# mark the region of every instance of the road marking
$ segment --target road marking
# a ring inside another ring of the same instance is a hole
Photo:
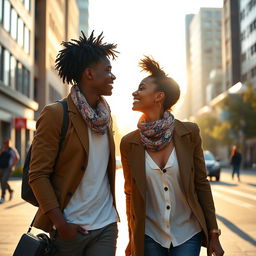
[[[240,196],[241,196],[245,197],[249,199],[256,200],[256,196],[254,195],[253,195],[243,192],[231,189],[224,187],[217,186],[213,188],[219,190],[220,190],[233,194]]]
[[[219,192],[215,191],[212,191],[214,197],[215,196],[216,196],[222,199],[223,200],[233,204],[237,206],[240,206],[248,208],[253,208],[254,206],[254,205],[247,203],[237,199],[232,198],[228,196],[224,195]]]

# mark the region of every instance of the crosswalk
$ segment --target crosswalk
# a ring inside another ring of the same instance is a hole
[[[212,191],[213,197],[226,202],[230,204],[232,204],[236,206],[248,208],[255,210],[256,210],[256,189],[251,187],[250,185],[243,184],[236,186],[226,186],[214,184],[216,185],[212,186]]]

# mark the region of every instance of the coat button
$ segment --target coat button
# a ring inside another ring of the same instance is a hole
[[[161,170],[164,172],[162,173],[166,173],[166,169]]]
[[[68,196],[70,197],[74,194],[72,192],[68,192],[67,195]]]
[[[168,204],[166,208],[168,211],[170,208],[170,206]]]
[[[164,187],[164,190],[167,191],[168,191],[168,187]]]

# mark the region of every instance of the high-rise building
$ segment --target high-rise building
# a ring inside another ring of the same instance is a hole
[[[41,0],[37,0],[35,6],[36,19],[35,20],[36,31],[35,36],[35,76],[34,80],[35,86],[35,99],[39,104],[39,113],[45,105],[55,101],[67,95],[69,87],[62,82],[55,69],[55,62],[56,56],[61,47],[60,43],[71,39],[72,38],[78,38],[78,10],[76,0],[55,0],[49,1]]]
[[[239,0],[224,0],[223,6],[222,19],[222,57],[223,55],[222,61],[223,83],[223,91],[227,90],[241,80],[240,53],[240,44],[239,11]]]
[[[34,10],[35,0],[0,0],[0,145],[5,139],[9,138],[20,153],[22,159],[25,157],[26,150],[32,139],[35,128],[34,113],[37,109],[38,105],[34,100],[34,88],[33,84],[34,70],[34,36],[35,32],[34,21]]]
[[[188,76],[190,80],[188,89],[189,93],[188,98],[189,96],[190,103],[191,115],[196,116],[198,111],[206,104],[206,88],[210,81],[210,72],[215,69],[221,69],[222,64],[221,43],[221,8],[201,8],[198,14],[194,15],[194,16],[190,23],[189,42],[189,72]]]
[[[89,0],[77,0],[77,2],[79,10],[79,34],[80,34],[82,30],[84,32],[86,36],[88,35],[89,27],[88,21],[89,17]]]
[[[187,119],[188,117],[192,115],[191,108],[191,96],[190,98],[191,92],[191,81],[190,62],[190,25],[192,20],[194,16],[194,14],[187,14],[185,17],[185,32],[186,52],[186,72],[187,76],[186,83],[187,84],[186,93],[184,101],[182,105],[182,111],[179,112],[179,118],[183,119]]]
[[[256,0],[240,0],[240,25],[241,47],[241,79],[243,83],[250,82],[256,89]]]

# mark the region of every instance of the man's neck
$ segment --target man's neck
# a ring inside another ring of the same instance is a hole
[[[84,89],[80,89],[82,93],[86,99],[87,102],[92,108],[96,108],[98,100],[99,100],[99,95],[98,95],[95,93],[89,92],[89,91]]]

